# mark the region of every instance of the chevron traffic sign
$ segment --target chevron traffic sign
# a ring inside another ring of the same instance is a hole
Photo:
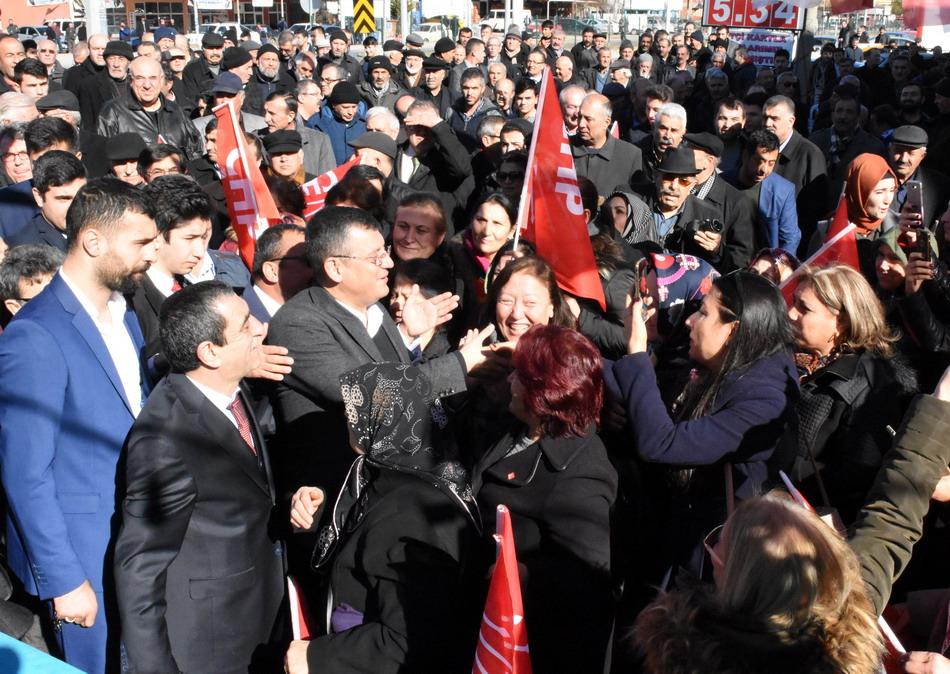
[[[358,34],[375,32],[376,28],[374,12],[373,0],[356,0],[354,3],[354,13],[353,32]]]

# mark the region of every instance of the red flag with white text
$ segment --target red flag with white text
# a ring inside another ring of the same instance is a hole
[[[795,272],[779,286],[787,305],[791,307],[794,302],[794,294],[799,284],[800,272],[806,267],[822,267],[838,263],[850,266],[860,271],[855,233],[856,227],[852,223],[848,225],[831,238]]]
[[[574,163],[569,141],[550,68],[546,67],[542,81],[527,169],[519,210],[519,230],[524,237],[534,243],[538,254],[550,265],[561,288],[572,295],[596,300],[606,310],[606,303],[590,241]]]
[[[498,545],[498,553],[484,610],[473,667],[473,674],[532,674],[521,591],[519,572],[509,510],[502,504],[497,508],[495,541]]]
[[[317,212],[323,208],[328,191],[341,180],[352,167],[359,164],[359,159],[355,155],[350,160],[302,185],[301,189],[305,199],[304,219],[308,220]]]
[[[250,161],[244,135],[239,126],[231,101],[213,109],[218,122],[217,146],[218,164],[232,227],[237,235],[240,255],[248,268],[252,267],[256,241],[260,234],[269,227],[269,220],[279,221],[281,217],[259,167]]]

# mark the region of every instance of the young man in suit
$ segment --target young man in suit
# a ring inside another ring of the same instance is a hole
[[[130,672],[203,672],[228,673],[261,671],[284,591],[283,552],[272,522],[275,497],[265,446],[241,382],[263,363],[264,326],[249,313],[248,305],[225,283],[213,281],[194,284],[169,297],[162,306],[160,325],[162,348],[173,371],[154,390],[132,429],[127,442],[121,526],[116,540],[115,573],[123,642]],[[273,650],[270,662],[279,662],[279,650]]]
[[[118,666],[117,629],[111,603],[112,573],[105,561],[114,517],[116,468],[123,442],[148,392],[138,356],[143,342],[139,326],[122,293],[141,281],[155,257],[153,206],[146,194],[113,178],[92,181],[78,192],[67,216],[67,254],[61,270],[46,289],[22,308],[0,337],[0,472],[8,503],[7,550],[10,565],[28,592],[49,603],[66,661],[84,672],[99,674]]]

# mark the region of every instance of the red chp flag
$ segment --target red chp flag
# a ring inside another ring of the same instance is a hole
[[[506,506],[500,504],[497,508],[495,539],[499,549],[485,606],[473,668],[473,674],[532,674],[524,615],[519,574],[510,515]]]
[[[355,155],[350,160],[334,169],[325,173],[302,185],[301,189],[305,199],[304,219],[309,220],[313,215],[324,207],[325,202],[328,191],[341,180],[352,167],[359,164],[359,160]]]
[[[268,220],[279,220],[280,216],[274,200],[267,187],[259,167],[249,161],[248,152],[243,133],[239,127],[232,103],[229,101],[213,110],[218,122],[217,148],[218,163],[232,227],[237,235],[240,254],[247,267],[252,268],[255,244],[259,235],[270,226]]]
[[[855,230],[855,225],[849,223],[845,199],[841,197],[839,203],[825,238],[825,242],[819,250],[802,264],[800,268],[779,286],[787,305],[791,307],[794,302],[794,295],[799,283],[800,271],[807,267],[821,267],[836,263],[845,264],[860,271],[860,267]]]
[[[553,269],[559,286],[570,294],[595,300],[606,310],[606,304],[589,237],[575,168],[568,137],[550,69],[546,67],[542,81],[529,156],[527,171],[519,209],[518,231],[535,244],[537,252]]]

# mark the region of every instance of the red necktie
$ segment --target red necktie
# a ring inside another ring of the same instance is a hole
[[[172,289],[172,293],[178,292],[182,289],[182,285],[181,284],[177,278],[173,279]]]
[[[239,433],[250,449],[255,456],[258,454],[254,444],[250,424],[245,408],[239,396],[238,395],[227,408],[233,415],[238,427]]]

